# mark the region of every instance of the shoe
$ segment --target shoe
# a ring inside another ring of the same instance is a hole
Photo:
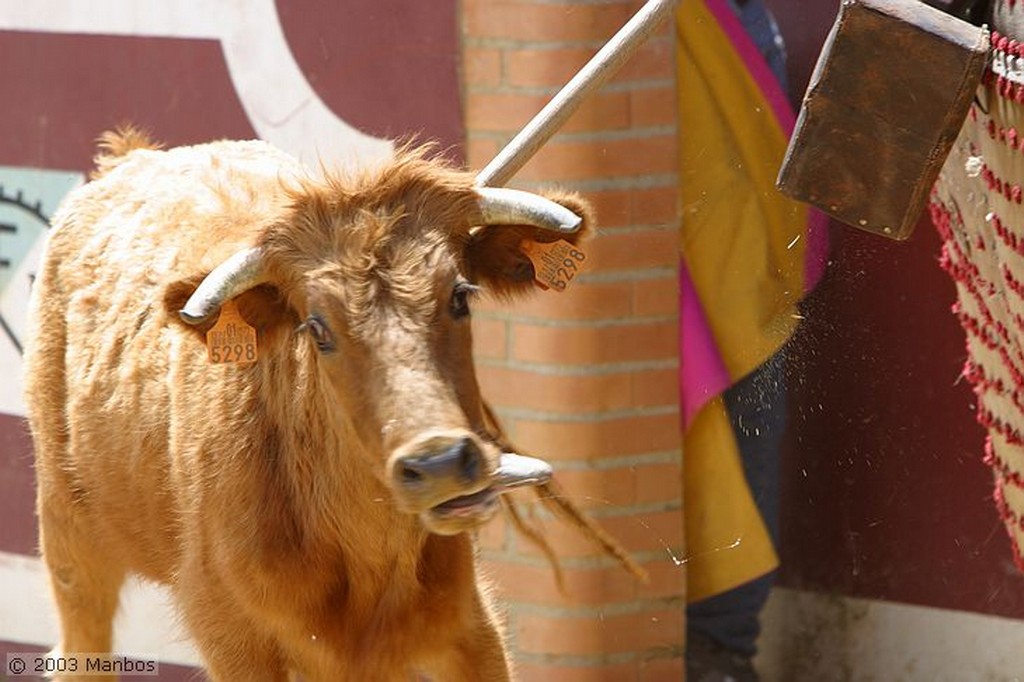
[[[727,649],[707,636],[691,633],[688,639],[686,653],[686,682],[759,682],[760,678],[753,666],[752,658]]]

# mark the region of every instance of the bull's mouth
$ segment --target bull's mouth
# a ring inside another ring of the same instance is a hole
[[[472,494],[456,497],[433,507],[430,511],[432,515],[441,519],[474,517],[487,515],[493,512],[498,502],[498,493],[493,486]]]
[[[543,460],[511,453],[502,453],[490,486],[471,494],[454,497],[431,508],[428,513],[437,520],[478,518],[484,521],[492,515],[497,507],[499,495],[517,488],[542,484],[550,480],[552,473],[551,466]]]

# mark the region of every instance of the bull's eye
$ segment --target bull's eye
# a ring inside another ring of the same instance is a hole
[[[317,314],[313,314],[307,318],[300,328],[308,331],[316,344],[319,351],[324,353],[334,351],[335,345],[333,335],[323,318]]]
[[[469,302],[470,297],[478,291],[478,287],[465,281],[460,281],[455,284],[453,289],[449,305],[449,311],[453,318],[458,319],[467,317],[470,313]]]

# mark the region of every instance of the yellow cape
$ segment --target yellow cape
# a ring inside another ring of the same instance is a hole
[[[682,258],[692,280],[717,349],[732,382],[739,380],[779,350],[797,327],[796,304],[804,292],[807,209],[779,194],[773,186],[789,139],[736,46],[708,5],[717,0],[684,0],[677,14],[680,125],[681,129]],[[684,435],[684,502],[688,565],[688,601],[696,601],[736,587],[777,567],[778,559],[745,480],[735,439],[721,398],[714,398],[698,412]]]

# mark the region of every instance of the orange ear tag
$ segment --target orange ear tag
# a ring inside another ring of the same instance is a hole
[[[223,303],[217,323],[206,333],[208,356],[210,362],[216,364],[248,364],[257,361],[257,337],[255,329],[242,318],[233,299]]]
[[[538,285],[545,290],[552,289],[563,292],[578,273],[587,256],[579,247],[564,240],[560,240],[553,242],[536,242],[524,239],[520,247],[533,264],[535,272],[535,279]]]

